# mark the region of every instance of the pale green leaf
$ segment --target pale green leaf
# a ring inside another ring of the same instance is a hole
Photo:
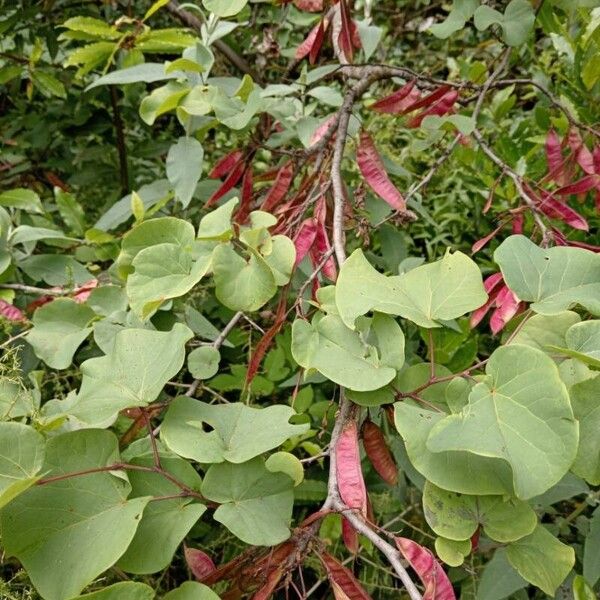
[[[3,546],[8,556],[16,556],[23,565],[36,588],[46,600],[67,600],[78,594],[101,573],[113,565],[126,550],[134,535],[148,498],[127,499],[131,487],[124,477],[104,471],[31,488],[0,512]],[[46,477],[54,477],[73,472],[112,465],[119,461],[117,438],[110,431],[86,430],[63,434],[48,440],[43,470]]]
[[[233,233],[232,218],[233,212],[239,202],[237,198],[232,198],[214,210],[205,215],[200,222],[198,232],[198,238],[204,240],[226,241],[232,237]]]
[[[39,213],[43,213],[43,209],[40,198],[36,192],[25,188],[17,188],[0,193],[0,206],[15,208],[24,210],[28,212]]]
[[[193,196],[197,183],[201,176],[204,152],[202,146],[199,141],[192,137],[181,137],[176,143],[171,146],[167,155],[166,164],[166,170],[168,179],[174,187],[176,198],[180,201],[184,208],[188,206]]]
[[[294,482],[294,486],[298,486],[304,480],[304,469],[301,461],[294,455],[288,452],[279,451],[273,454],[268,457],[265,463],[266,468],[271,472],[279,472],[284,473],[290,477]]]
[[[205,8],[219,17],[230,17],[239,13],[246,5],[248,0],[202,0],[202,3]]]
[[[244,542],[254,545],[271,546],[280,543],[289,537],[289,528],[293,504],[293,481],[284,473],[272,473],[266,469],[262,458],[258,457],[241,464],[223,463],[210,466],[205,476],[202,487],[202,493],[207,499],[220,503],[214,514],[214,519],[227,527],[230,531]]]
[[[528,319],[511,340],[510,343],[530,346],[548,353],[550,347],[554,346],[563,347],[566,345],[565,337],[568,329],[573,325],[579,322],[580,318],[577,313],[570,311],[566,311],[553,315],[547,315],[535,314]]]
[[[469,540],[456,541],[441,537],[437,537],[435,541],[435,548],[437,556],[446,564],[453,567],[457,567],[463,564],[465,557],[471,553],[471,541]]]
[[[527,586],[527,582],[519,575],[508,561],[505,548],[499,548],[495,552],[492,558],[484,567],[479,583],[477,593],[477,600],[504,600],[510,597],[515,592]]]
[[[551,358],[540,351],[526,346],[512,345],[498,348],[491,356],[486,366],[487,378],[474,387],[469,397],[469,404],[458,414],[449,416],[434,425],[426,445],[433,452],[463,451],[486,457],[502,459],[512,467],[515,493],[520,499],[527,499],[542,493],[561,479],[569,469],[577,451],[578,425],[574,418],[567,391]]]
[[[184,295],[192,289],[208,271],[211,265],[212,246],[200,243],[184,247],[171,243],[162,243],[141,250],[132,261],[133,273],[128,277],[126,287],[127,293],[132,310],[144,320],[154,314],[164,301]]]
[[[51,286],[68,286],[79,285],[90,281],[93,277],[89,271],[80,263],[71,256],[63,254],[35,254],[27,257],[18,263],[20,269],[35,281],[42,281]]]
[[[214,376],[218,371],[220,359],[220,354],[218,350],[210,345],[193,349],[188,356],[187,362],[188,370],[195,379],[208,379]]]
[[[546,315],[556,315],[579,303],[594,314],[600,314],[600,255],[584,249],[558,246],[546,249],[540,248],[525,236],[517,235],[506,239],[494,253],[494,259],[500,267],[506,283],[520,300],[533,303],[530,308],[538,313]]]
[[[139,112],[141,118],[147,125],[152,125],[159,116],[176,108],[180,101],[188,92],[190,88],[182,83],[170,82],[165,85],[155,89],[141,101]]]
[[[458,541],[470,539],[480,526],[491,539],[503,543],[515,541],[531,533],[537,525],[537,516],[533,509],[525,502],[510,498],[506,499],[501,496],[476,496],[461,494],[444,490],[435,486],[431,482],[427,482],[424,489],[423,504],[425,518],[432,529],[439,535],[449,539]]]
[[[97,591],[79,596],[74,600],[152,600],[156,597],[154,590],[146,584],[129,581],[117,583],[104,588]]]
[[[126,552],[119,560],[118,565],[126,572],[140,574],[154,573],[160,571],[168,566],[181,542],[205,511],[207,507],[189,498],[175,498],[168,500],[162,500],[150,503],[145,510],[134,537]],[[181,492],[180,488],[158,473],[132,471],[128,473],[132,489],[131,498],[152,496],[156,497],[176,495]],[[201,478],[191,464],[177,457],[160,452],[161,467],[192,490],[200,492]],[[154,467],[154,457],[150,447],[141,456],[127,457],[128,463],[145,467]]]
[[[575,554],[572,548],[562,543],[542,526],[538,525],[534,532],[528,536],[507,546],[507,557],[509,561],[522,577],[552,597],[557,588],[565,579],[575,564]]]
[[[212,591],[208,586],[197,582],[188,581],[181,584],[178,588],[167,593],[163,598],[163,600],[219,600],[219,596]]]
[[[450,13],[443,22],[434,24],[428,29],[437,37],[443,39],[447,38],[464,27],[466,23],[473,15],[478,6],[478,0],[454,0]]]
[[[69,298],[58,298],[53,301],[37,309],[32,319],[33,327],[26,339],[33,348],[36,355],[52,368],[63,369],[69,367],[76,351],[92,330],[91,324],[96,314],[88,306],[76,302]]]
[[[308,424],[291,425],[288,420],[296,413],[289,406],[275,405],[260,409],[249,407],[241,403],[233,403],[225,405],[210,405],[192,398],[180,397],[172,402],[165,416],[161,429],[161,439],[170,450],[183,457],[192,459],[200,463],[213,463],[227,461],[234,463],[241,463],[279,446],[289,438],[307,432]],[[211,430],[206,432],[203,428],[203,423],[210,425]]]
[[[402,275],[387,277],[377,272],[369,263],[361,250],[356,250],[341,267],[336,286],[336,302],[340,315],[347,326],[353,328],[356,318],[372,310],[404,317],[423,327],[440,327],[440,320],[451,320],[479,307],[487,300],[479,268],[470,258],[459,252],[453,254],[447,253],[443,259],[430,264],[419,266]]]
[[[595,368],[600,368],[600,320],[591,320],[574,324],[566,333],[564,343],[567,347],[562,347],[558,344],[554,344],[550,346],[551,349],[572,357]]]
[[[230,244],[221,244],[214,249],[212,263],[217,299],[232,310],[254,311],[260,308],[275,295],[277,288],[273,272],[263,258],[252,252],[247,260],[236,253]]]
[[[580,439],[576,457],[572,467],[574,473],[594,485],[600,484],[600,425],[600,374],[594,377],[578,383],[570,388],[570,392],[574,415],[579,422],[580,430]]]
[[[29,426],[14,422],[1,422],[0,427],[0,509],[6,505],[30,487],[38,480],[44,458],[45,442],[43,436]]]
[[[137,65],[111,72],[98,78],[91,84],[87,86],[86,91],[103,85],[128,84],[140,82],[151,83],[163,80],[176,79],[184,75],[180,72],[173,72],[167,73],[163,63],[143,63]]]
[[[600,578],[600,508],[596,508],[591,518],[589,531],[585,539],[583,561],[583,574],[586,580],[590,585],[595,586]]]
[[[333,315],[322,316],[318,314],[311,323],[297,318],[292,327],[292,354],[297,363],[306,369],[315,369],[332,381],[356,391],[364,391],[375,390],[389,383],[396,376],[396,369],[384,364],[374,347],[365,343],[358,332],[352,330],[345,326],[340,317]]]
[[[126,329],[116,334],[113,350],[110,354],[85,361],[81,367],[83,378],[74,407],[68,412],[85,426],[92,427],[105,427],[113,423],[119,410],[130,407],[144,406],[154,401],[158,396],[166,382],[179,372],[185,360],[185,344],[193,335],[190,329],[180,323],[176,323],[171,331],[164,332],[141,329]]]

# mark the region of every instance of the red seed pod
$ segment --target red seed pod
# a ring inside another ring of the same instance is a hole
[[[421,580],[425,588],[423,595],[423,600],[457,600],[451,584],[445,572],[430,550],[407,538],[395,537],[395,541],[398,548],[405,558],[410,564]]]
[[[345,567],[329,554],[323,553],[320,558],[327,571],[327,576],[331,584],[335,599],[338,600],[371,600],[371,598],[363,588],[350,570]]]
[[[366,517],[367,507],[367,495],[361,467],[357,425],[354,420],[345,425],[336,445],[336,467],[339,493],[343,502],[350,508],[359,509]]]
[[[362,431],[363,444],[368,458],[375,469],[382,479],[387,483],[391,485],[396,485],[398,481],[398,470],[393,458],[388,447],[383,433],[379,427],[370,421],[366,421],[363,426]]]

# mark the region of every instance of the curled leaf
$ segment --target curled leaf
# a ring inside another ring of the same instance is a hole
[[[457,90],[450,90],[431,106],[408,121],[408,127],[419,127],[425,117],[434,115],[435,116],[443,116],[451,112],[459,94]]]
[[[371,600],[370,596],[366,592],[351,571],[345,567],[329,554],[325,553],[319,556],[326,569],[328,578],[331,584],[335,599],[338,600]]]
[[[219,179],[227,176],[235,165],[242,159],[242,150],[233,150],[218,161],[210,172],[208,177],[212,179]]]
[[[360,135],[357,151],[357,162],[362,175],[371,189],[397,211],[406,211],[406,204],[402,195],[390,180],[386,172],[382,161],[369,134],[363,130]]]
[[[235,164],[222,184],[210,197],[205,204],[207,208],[214,205],[216,202],[228,192],[239,182],[243,175],[246,168],[245,162],[241,160]]]
[[[358,534],[347,519],[342,516],[341,523],[342,521],[342,539],[345,545],[349,552],[356,555],[358,552]]]
[[[415,86],[416,80],[411,80],[393,93],[377,101],[368,108],[381,113],[394,114],[402,114],[405,109],[419,99],[420,95],[419,90]]]
[[[315,240],[317,234],[318,226],[316,219],[312,218],[307,218],[301,225],[294,239],[294,243],[296,250],[296,260],[295,265],[297,266],[305,257],[309,252]]]
[[[398,481],[398,470],[381,429],[371,421],[366,421],[363,426],[362,431],[363,444],[368,458],[375,469],[382,479],[390,485],[396,485]]]
[[[430,550],[409,539],[400,537],[395,537],[394,539],[399,550],[421,580],[425,588],[423,595],[423,600],[457,600],[451,584],[445,572]]]
[[[296,48],[295,57],[297,60],[301,60],[307,56],[309,56],[309,61],[312,65],[315,62],[323,42],[325,33],[328,27],[328,21],[324,18],[311,30],[305,40]]]
[[[403,110],[401,114],[406,114],[414,111],[418,109],[423,108],[430,106],[439,100],[452,89],[450,85],[442,85],[429,94],[421,98],[410,104]]]
[[[24,314],[20,309],[9,303],[4,300],[0,299],[0,316],[10,321],[16,322],[20,321],[24,321],[26,318]]]
[[[294,175],[294,168],[293,163],[289,162],[282,166],[279,170],[272,186],[269,190],[261,206],[261,211],[270,212],[278,205],[288,192]]]
[[[187,565],[194,576],[198,581],[202,581],[208,577],[212,573],[216,570],[216,566],[210,556],[201,550],[184,546],[184,555]]]

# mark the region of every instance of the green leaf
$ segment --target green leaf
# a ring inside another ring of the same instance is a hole
[[[20,225],[13,230],[9,238],[10,244],[14,245],[23,243],[34,242],[42,240],[55,240],[63,242],[80,242],[81,240],[71,237],[66,236],[63,232],[59,230],[40,227],[35,227],[27,225]]]
[[[201,491],[207,499],[220,503],[214,514],[214,519],[227,527],[230,531],[244,542],[254,545],[270,546],[280,543],[289,537],[289,528],[293,504],[293,481],[284,473],[272,473],[266,469],[262,458],[258,457],[241,464],[222,463],[211,466],[205,476]]]
[[[415,268],[402,275],[387,277],[380,274],[371,266],[360,249],[354,252],[342,266],[336,285],[336,303],[341,317],[348,327],[354,328],[356,318],[372,310],[404,317],[423,327],[440,327],[439,320],[451,320],[479,307],[484,304],[487,298],[479,269],[471,259],[459,252],[453,254],[447,253],[442,260]]]
[[[391,381],[396,376],[396,369],[386,365],[378,355],[375,347],[364,342],[359,333],[348,328],[338,316],[317,314],[311,324],[298,318],[292,325],[292,354],[297,363],[306,369],[315,369],[334,382],[356,391],[366,391],[378,389]]]
[[[463,564],[465,557],[469,555],[471,551],[471,540],[466,540],[460,541],[450,540],[439,536],[435,541],[435,549],[438,556],[443,562],[453,567],[457,567]]]
[[[600,404],[597,400],[600,396],[600,374],[594,377],[576,384],[570,388],[570,392],[574,415],[579,422],[580,441],[575,460],[572,466],[572,471],[577,475],[583,478],[589,483],[596,485],[600,484],[600,437],[597,433],[600,429]]]
[[[215,14],[216,16],[224,18],[233,16],[239,13],[246,5],[248,0],[202,0],[202,3],[205,9]]]
[[[41,201],[37,193],[31,190],[23,188],[16,188],[4,192],[0,194],[0,206],[11,207],[35,213],[44,213]]]
[[[184,84],[176,82],[170,82],[165,85],[155,89],[141,101],[139,112],[141,118],[147,125],[153,125],[155,121],[159,116],[176,108],[180,101],[188,92],[190,88]]]
[[[427,442],[430,434],[435,425],[447,417],[446,413],[420,406],[405,400],[395,404],[395,425],[405,442],[408,456],[415,469],[433,483],[439,487],[461,493],[481,495],[494,494],[512,494],[513,489],[510,467],[505,461],[481,456],[467,452],[432,452],[428,447]]]
[[[71,31],[83,33],[93,39],[118,39],[120,34],[116,27],[109,25],[105,21],[91,17],[77,16],[66,20],[61,26]]]
[[[156,0],[146,12],[143,19],[145,21],[151,16],[155,13],[161,8],[165,6],[171,0]]]
[[[132,191],[131,196],[131,212],[135,219],[136,223],[140,223],[144,220],[145,212],[145,207],[143,202],[141,198],[136,191]]]
[[[14,422],[0,422],[0,509],[6,505],[30,487],[39,479],[38,474],[41,470],[44,457],[44,451],[45,441],[42,435],[29,426]]]
[[[87,86],[86,91],[104,85],[119,85],[135,83],[139,82],[150,83],[163,80],[176,79],[182,76],[182,72],[173,72],[167,73],[163,63],[144,63],[112,72],[98,78],[91,84]]]
[[[218,350],[211,346],[206,346],[193,349],[188,356],[187,363],[188,369],[191,375],[196,379],[208,379],[214,376],[218,371],[220,359],[220,354]]]
[[[130,265],[139,252],[146,248],[160,244],[175,244],[184,247],[193,245],[195,234],[194,227],[185,220],[172,217],[162,217],[147,220],[135,226],[124,235],[122,243],[121,251],[117,260],[117,264],[120,274],[124,277],[128,274]]]
[[[596,508],[591,518],[589,531],[585,539],[583,561],[583,575],[585,579],[591,586],[595,586],[600,578],[600,508]]]
[[[454,0],[451,11],[443,22],[434,24],[429,29],[433,35],[439,38],[444,39],[448,38],[454,33],[462,29],[465,25],[467,20],[471,18],[479,4],[477,0]]]
[[[600,320],[592,320],[574,324],[569,328],[565,335],[565,341],[566,348],[559,345],[551,345],[550,349],[572,357],[595,368],[600,368]]]
[[[71,231],[77,235],[81,236],[85,233],[87,226],[83,209],[72,194],[64,191],[60,188],[56,187],[54,191],[56,203],[60,213],[61,217],[69,229]]]
[[[134,535],[148,498],[127,499],[131,487],[122,475],[104,471],[58,481],[29,489],[0,512],[3,546],[8,556],[16,556],[23,565],[36,588],[46,600],[67,600],[80,593],[82,589],[117,561],[127,548]],[[119,462],[118,439],[109,431],[87,430],[66,433],[50,439],[47,445],[43,470],[47,477],[58,477],[69,473],[108,466]]]
[[[163,600],[219,600],[219,596],[213,592],[210,588],[203,584],[196,582],[189,581],[184,583],[176,589],[169,592],[164,596]]]
[[[192,398],[180,397],[172,402],[161,426],[161,439],[170,450],[183,457],[192,459],[200,463],[217,463],[225,460],[234,463],[242,463],[279,446],[289,438],[306,432],[309,424],[291,425],[288,420],[296,413],[289,406],[275,405],[260,409],[249,407],[241,403],[233,403],[225,405],[210,405]],[[213,428],[208,432],[204,430],[203,422]]]
[[[190,329],[180,323],[176,323],[171,331],[164,332],[141,329],[126,329],[116,334],[113,350],[110,354],[85,361],[81,367],[83,378],[74,407],[68,412],[85,426],[105,427],[113,423],[119,410],[130,407],[144,406],[154,401],[158,396],[166,382],[179,372],[185,360],[185,344],[193,335]]]
[[[262,257],[256,253],[251,253],[247,260],[237,254],[229,244],[221,244],[214,249],[212,263],[217,299],[233,311],[256,311],[275,295],[277,287],[272,270]]]
[[[205,506],[189,498],[175,498],[175,499],[155,501],[149,504],[145,510],[134,537],[126,552],[119,560],[118,565],[126,572],[138,574],[155,573],[165,568],[170,564],[177,549],[184,538],[206,510]],[[152,496],[157,497],[176,495],[181,492],[180,488],[158,473],[132,471],[128,473],[132,489],[131,498]],[[199,492],[201,485],[201,478],[191,464],[177,457],[160,452],[161,467],[191,489]],[[146,452],[133,458],[127,457],[129,463],[145,467],[154,467],[154,458],[150,447]]]
[[[127,279],[126,289],[132,310],[143,319],[148,319],[162,304],[166,300],[184,295],[192,289],[208,271],[211,265],[212,245],[199,243],[184,247],[178,244],[168,243],[157,244],[142,250],[136,255],[132,262],[133,272]]]
[[[128,581],[114,584],[100,590],[79,596],[74,600],[152,600],[156,597],[153,589],[147,585],[142,583]]]
[[[522,577],[552,597],[558,587],[565,579],[575,564],[575,554],[572,548],[562,543],[542,526],[538,525],[534,532],[528,536],[507,546],[507,557],[509,561]]]
[[[567,330],[573,325],[580,321],[580,317],[577,313],[570,311],[566,311],[551,316],[547,315],[535,314],[528,319],[512,339],[510,343],[530,346],[546,352],[552,347],[564,347],[566,344],[565,338]]]
[[[47,97],[56,97],[64,99],[67,97],[67,93],[63,83],[51,74],[41,70],[37,69],[31,73],[31,78],[36,87]]]
[[[479,582],[477,593],[477,600],[503,600],[510,597],[515,592],[527,586],[527,582],[519,575],[508,561],[505,548],[499,548],[495,552],[492,558],[485,566]]]
[[[89,271],[80,263],[71,256],[62,254],[34,254],[24,259],[18,263],[18,267],[25,273],[35,281],[42,281],[51,286],[68,286],[79,285],[90,281],[93,277]]]
[[[524,346],[511,345],[498,348],[491,356],[486,366],[487,378],[474,387],[469,397],[469,404],[458,414],[448,416],[434,426],[427,441],[427,447],[433,452],[464,451],[485,457],[493,457],[504,460],[511,466],[515,492],[518,498],[527,499],[542,493],[561,479],[569,469],[577,452],[578,426],[574,418],[567,391],[551,358],[540,351]]]
[[[279,472],[284,473],[290,477],[294,483],[294,487],[300,485],[304,479],[304,469],[301,461],[294,455],[288,452],[281,451],[273,454],[268,457],[265,463],[266,468],[271,472]]]
[[[531,3],[527,0],[511,0],[505,10],[504,15],[493,9],[484,5],[478,7],[474,14],[474,19],[475,25],[480,31],[488,28],[493,24],[497,24],[502,28],[504,41],[510,46],[517,46],[525,42],[535,22],[535,14]]]
[[[506,239],[494,253],[494,258],[501,269],[505,282],[520,300],[533,303],[530,308],[538,313],[546,315],[556,315],[579,303],[593,314],[600,314],[600,255],[584,249],[568,247],[555,247],[544,249],[537,246],[525,236],[517,235]]]
[[[76,350],[92,331],[91,323],[96,314],[86,305],[80,304],[69,298],[57,298],[57,299],[37,309],[32,319],[33,327],[26,339],[33,348],[36,355],[54,369],[65,369],[71,364]]]
[[[192,137],[180,137],[178,141],[171,146],[167,155],[166,166],[167,177],[174,187],[176,198],[180,201],[184,208],[188,206],[192,198],[202,172],[202,168],[204,152],[202,146],[199,141]]]
[[[18,383],[10,381],[7,377],[0,378],[0,421],[6,421],[20,417],[26,416],[30,416],[35,410],[39,408],[37,398],[31,391],[24,388]]]
[[[271,248],[269,253],[263,253],[263,258],[272,271],[276,285],[282,286],[288,283],[291,277],[296,258],[296,252],[294,244],[291,239],[283,235],[276,235],[271,238]]]
[[[200,222],[198,232],[198,239],[204,240],[223,241],[229,240],[233,234],[232,218],[233,212],[239,201],[237,198],[232,198],[220,206],[203,217]]]
[[[107,62],[113,54],[115,50],[115,43],[102,41],[103,42],[95,42],[76,49],[70,53],[67,59],[64,63],[64,67],[75,66],[79,66],[76,76],[81,78],[93,69]]]
[[[429,525],[439,535],[455,541],[469,540],[481,525],[487,536],[496,541],[504,543],[515,541],[531,533],[537,525],[537,516],[533,509],[525,502],[515,499],[505,499],[501,496],[473,496],[447,491],[437,487],[430,482],[426,482],[424,490],[423,501],[424,514]]]
[[[596,600],[597,597],[591,586],[588,585],[584,578],[580,575],[575,575],[572,586],[573,592],[574,600]]]

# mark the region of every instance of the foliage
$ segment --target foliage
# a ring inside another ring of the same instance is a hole
[[[282,597],[356,599],[404,597],[429,600],[570,597],[587,600],[600,593],[600,410],[600,247],[596,245],[600,207],[600,59],[600,7],[596,1],[351,0],[205,0],[180,6],[175,0],[0,2],[0,123],[3,133],[0,179],[0,537],[3,554],[2,598],[197,600]]]

